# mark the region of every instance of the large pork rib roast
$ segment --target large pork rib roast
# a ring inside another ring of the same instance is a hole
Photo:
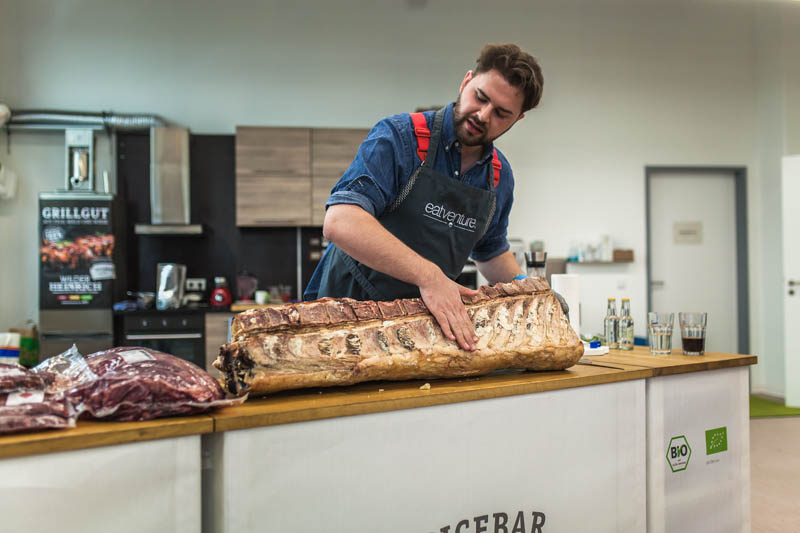
[[[561,370],[574,365],[583,354],[583,345],[571,327],[557,299],[543,277],[481,287],[477,296],[463,298],[478,338],[475,351],[463,351],[456,342],[447,339],[421,299],[400,299],[388,302],[358,301],[347,298],[325,298],[311,302],[248,310],[234,317],[231,327],[231,342],[222,346],[214,364],[223,374],[227,389],[232,393],[258,395],[289,389],[343,385],[367,381],[443,378],[481,375],[501,369]]]

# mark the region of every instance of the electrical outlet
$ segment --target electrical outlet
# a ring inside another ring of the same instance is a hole
[[[185,285],[187,291],[206,291],[206,278],[187,278]]]

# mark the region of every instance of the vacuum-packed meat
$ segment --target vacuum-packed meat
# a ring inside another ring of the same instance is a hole
[[[19,365],[14,364],[0,363],[0,393],[28,389],[43,389],[44,385],[43,378]]]
[[[0,434],[13,433],[46,429],[66,428],[75,427],[75,413],[70,403],[62,393],[47,393],[42,390],[22,390],[8,393],[0,393]]]
[[[196,365],[172,355],[141,347],[119,347],[87,355],[86,360],[96,379],[70,389],[67,393],[77,410],[84,416],[125,421],[144,420],[166,416],[198,413],[217,406],[230,405],[233,401],[224,399],[225,394],[217,381]]]

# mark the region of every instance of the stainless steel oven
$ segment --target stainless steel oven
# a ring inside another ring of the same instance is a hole
[[[153,312],[144,314],[136,313],[124,316],[120,344],[128,346],[139,346],[149,348],[173,355],[194,363],[200,367],[205,369],[205,321],[203,312]]]

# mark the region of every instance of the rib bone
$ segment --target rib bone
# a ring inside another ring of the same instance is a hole
[[[583,345],[571,327],[557,299],[543,277],[480,287],[478,296],[462,298],[475,327],[478,339],[475,352],[465,351],[444,336],[437,322],[420,299],[405,299],[388,302],[358,301],[347,298],[325,298],[311,302],[248,310],[236,316],[231,325],[232,341],[222,346],[214,366],[222,372],[228,391],[237,394],[248,392],[253,396],[289,389],[346,385],[367,381],[443,378],[481,375],[500,369],[562,370],[575,364],[583,354]]]

